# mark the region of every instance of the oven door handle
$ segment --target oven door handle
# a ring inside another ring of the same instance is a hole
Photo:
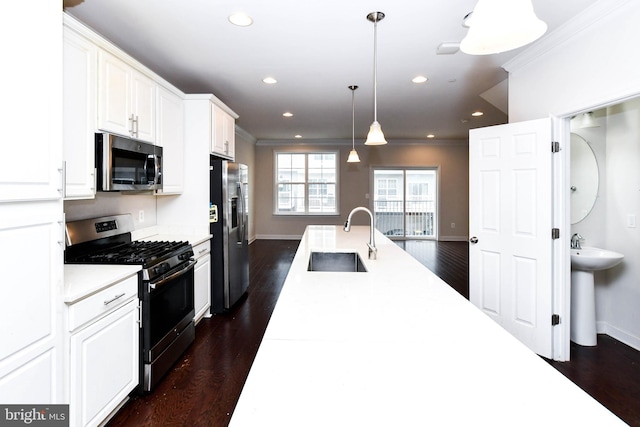
[[[159,287],[176,278],[192,270],[197,262],[197,260],[191,259],[184,267],[178,271],[173,273],[168,276],[163,278],[157,282],[153,283],[149,283],[150,290],[154,290]]]

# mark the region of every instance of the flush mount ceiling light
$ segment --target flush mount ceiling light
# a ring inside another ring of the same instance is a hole
[[[413,83],[417,83],[417,84],[426,82],[429,79],[425,76],[420,75],[415,77],[412,80]]]
[[[277,80],[275,78],[271,77],[265,77],[262,81],[266,84],[273,84],[277,83]]]
[[[504,52],[521,47],[534,41],[540,37],[546,32],[547,24],[539,19],[535,14],[531,0],[479,0],[472,13],[465,16],[464,25],[469,27],[467,35],[460,44],[460,49],[465,53],[473,55],[484,55]]]
[[[286,112],[282,114],[283,116],[288,118],[293,116],[293,113],[289,112]]]
[[[580,121],[579,129],[580,128],[588,128],[599,127],[599,124],[598,124],[593,116],[593,112],[587,112],[582,115],[581,123]]]
[[[383,145],[387,143],[379,123],[377,120],[377,23],[385,17],[385,14],[381,12],[373,12],[367,15],[367,19],[374,23],[374,120],[370,127],[370,129],[365,142],[365,145]]]
[[[229,22],[230,22],[235,25],[238,26],[244,27],[252,25],[253,21],[251,17],[244,13],[234,13],[228,17]]]
[[[476,111],[471,114],[474,117],[479,117],[483,115],[484,113],[481,111]]]
[[[354,98],[355,90],[359,87],[355,85],[347,86],[352,92],[352,149],[349,154],[347,161],[349,163],[355,163],[360,162],[360,160],[356,150],[355,149],[355,105]]]

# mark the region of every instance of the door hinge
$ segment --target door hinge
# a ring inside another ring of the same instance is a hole
[[[560,232],[559,228],[552,228],[552,239],[559,239],[560,237]]]
[[[557,314],[553,314],[551,318],[551,322],[552,326],[554,326],[560,324],[560,316]]]
[[[560,151],[560,143],[557,141],[552,141],[552,153],[556,153]]]

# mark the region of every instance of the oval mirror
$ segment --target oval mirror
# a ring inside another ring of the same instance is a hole
[[[570,170],[571,224],[577,223],[584,219],[592,210],[597,198],[599,183],[599,176],[598,167],[595,155],[591,147],[583,137],[571,132],[570,146],[571,158]]]

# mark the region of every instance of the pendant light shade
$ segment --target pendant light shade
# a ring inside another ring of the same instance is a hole
[[[347,161],[349,163],[356,163],[360,161],[357,151],[355,149],[355,105],[354,98],[355,90],[359,87],[355,85],[347,86],[352,92],[352,149],[349,154]]]
[[[365,142],[365,145],[383,145],[387,143],[379,123],[377,120],[377,23],[385,17],[385,14],[381,12],[373,12],[367,15],[368,20],[374,23],[374,120],[370,127],[370,129]]]
[[[535,14],[531,0],[479,0],[471,15],[464,21],[469,27],[467,35],[460,44],[460,49],[465,53],[475,55],[483,55],[499,53],[518,48],[535,41],[547,31],[547,24],[539,19]]]

